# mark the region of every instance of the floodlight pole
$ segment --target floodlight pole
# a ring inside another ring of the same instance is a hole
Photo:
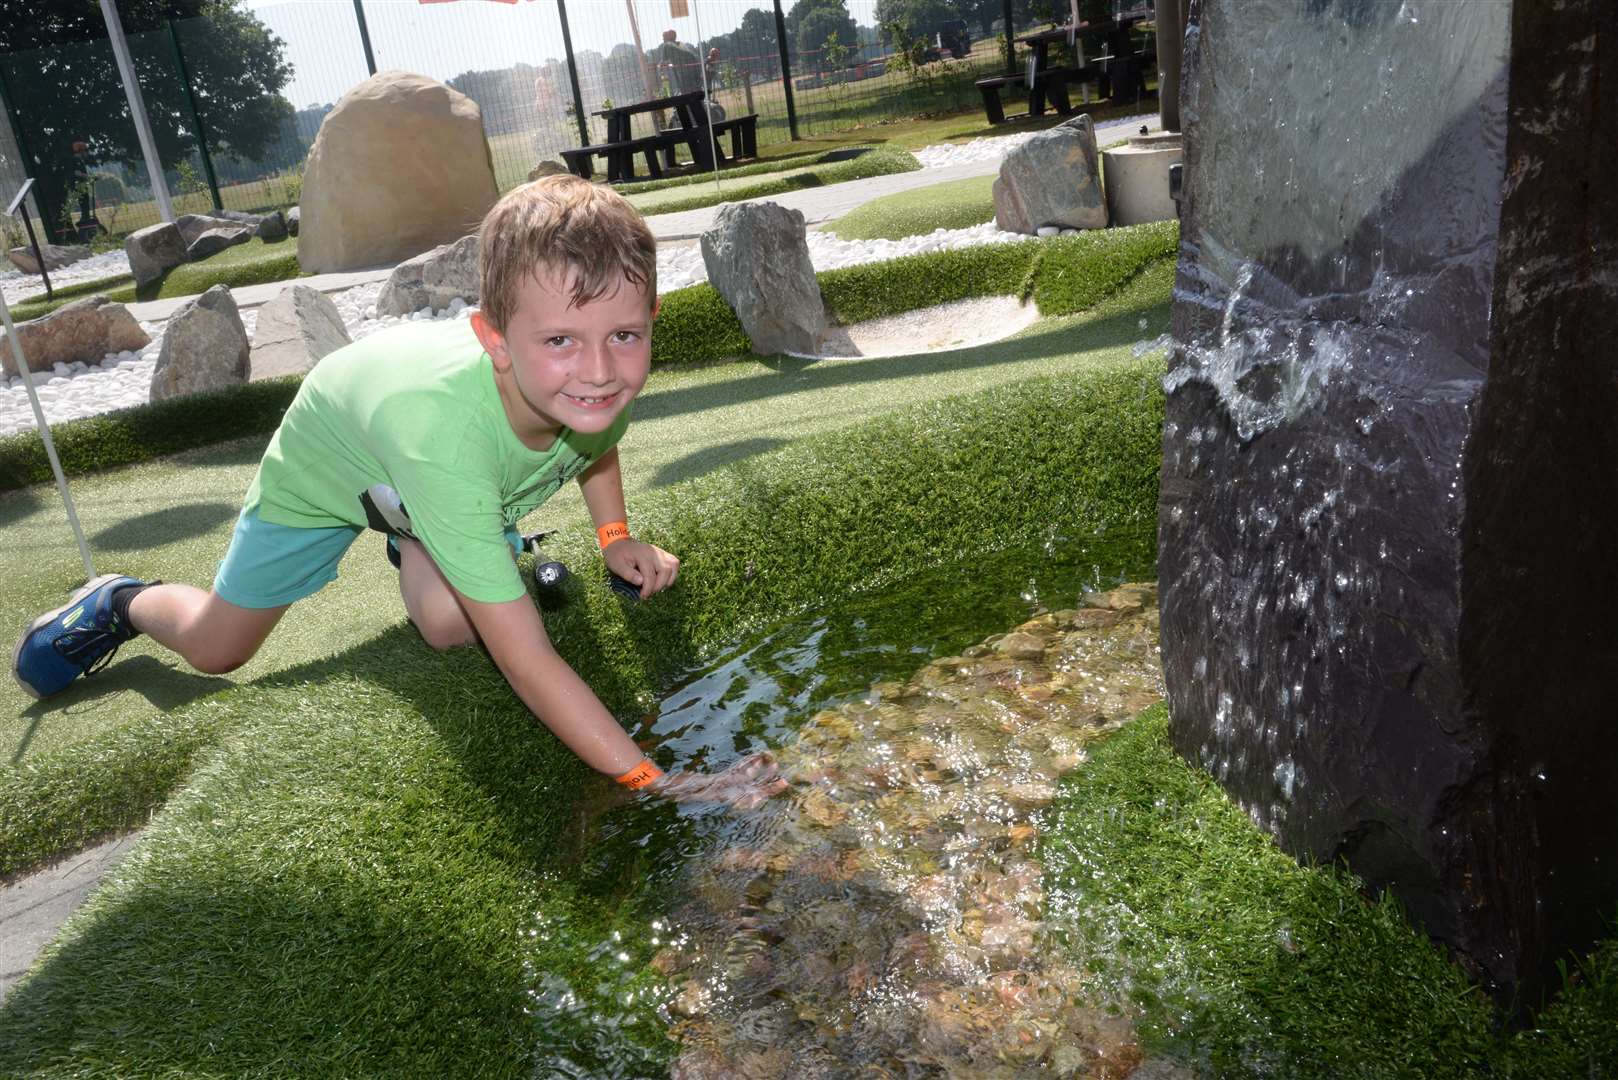
[[[100,0],[100,6],[136,128],[156,200],[163,220],[172,223],[175,217],[139,85],[136,79],[122,25],[114,0]]]
[[[0,318],[3,322],[16,368],[24,383],[34,414],[38,431],[41,437],[66,511],[70,526],[75,536],[88,581],[96,576],[90,551],[73,503],[48,424],[42,409],[8,304],[0,292]]]

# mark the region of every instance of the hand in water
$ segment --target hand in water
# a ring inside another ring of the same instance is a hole
[[[721,802],[741,811],[756,808],[769,798],[787,789],[787,781],[779,776],[776,761],[767,751],[742,758],[720,773],[677,772],[668,774],[649,788],[657,794],[681,802]]]

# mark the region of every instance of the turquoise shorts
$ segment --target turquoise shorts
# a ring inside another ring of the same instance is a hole
[[[286,606],[316,592],[337,578],[338,563],[354,541],[366,530],[357,526],[323,527],[293,527],[262,520],[254,507],[240,513],[229,547],[218,569],[213,588],[219,597],[241,608],[258,609]],[[514,553],[521,552],[522,540],[516,529],[507,527],[504,534]]]

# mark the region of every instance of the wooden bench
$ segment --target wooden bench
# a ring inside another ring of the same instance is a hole
[[[1006,119],[1000,96],[1000,87],[1008,85],[1021,85],[1025,79],[1022,74],[986,78],[976,80],[975,85],[981,94],[986,115],[990,124],[1002,124]]]
[[[756,134],[757,113],[727,119],[714,123],[713,128],[716,139],[728,132],[731,138],[731,155],[733,159],[745,157],[752,158],[757,157]]]
[[[1038,113],[1031,110],[1015,118],[1024,118],[1040,115],[1044,110],[1043,106],[1046,101],[1061,115],[1068,115],[1073,111],[1067,90],[1069,82],[1080,83],[1094,77],[1094,70],[1089,66],[1081,68],[1051,68],[1041,74],[1040,79],[1044,100]],[[991,124],[998,124],[1007,120],[1000,98],[1000,87],[1007,85],[1022,85],[1026,79],[1023,73],[982,79],[975,82],[982,96],[986,115]]]
[[[608,181],[614,183],[634,179],[633,162],[635,153],[644,153],[649,176],[654,179],[662,177],[663,173],[657,158],[657,152],[665,143],[661,135],[618,142],[599,144],[560,151],[569,170],[584,179],[593,178],[593,157],[598,154],[606,160]]]

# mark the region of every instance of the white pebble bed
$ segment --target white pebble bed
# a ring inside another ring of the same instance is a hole
[[[126,254],[120,249],[91,256],[60,269],[47,271],[53,290],[76,283],[129,274],[130,268]],[[8,305],[43,294],[44,284],[40,275],[28,274],[16,269],[0,257],[0,263],[5,263],[7,269],[0,272],[0,288]]]
[[[51,373],[36,372],[33,379],[48,423],[90,416],[146,402],[161,345],[164,322],[141,323],[153,340],[142,351],[110,354],[99,364],[57,364]],[[991,222],[969,228],[937,231],[898,240],[846,241],[814,228],[806,234],[811,261],[817,271],[893,259],[899,256],[1027,239],[1020,234],[1004,232]],[[377,318],[374,305],[383,283],[375,282],[331,294],[353,341],[400,322],[463,317],[471,310],[459,300],[442,311],[423,310],[407,316]],[[658,259],[658,292],[668,292],[707,280],[699,245],[691,241],[660,244]],[[1002,156],[1033,133],[1020,134],[978,139],[966,144],[926,147],[916,153],[929,169]],[[21,376],[13,376],[0,385],[0,436],[33,429],[36,423]],[[123,252],[110,252],[81,262],[51,275],[53,286],[129,271]],[[0,274],[8,304],[16,286],[19,298],[39,292],[39,277],[17,273]],[[241,312],[250,339],[256,322],[256,309]],[[1139,125],[1140,117],[1100,125],[1098,130]]]

